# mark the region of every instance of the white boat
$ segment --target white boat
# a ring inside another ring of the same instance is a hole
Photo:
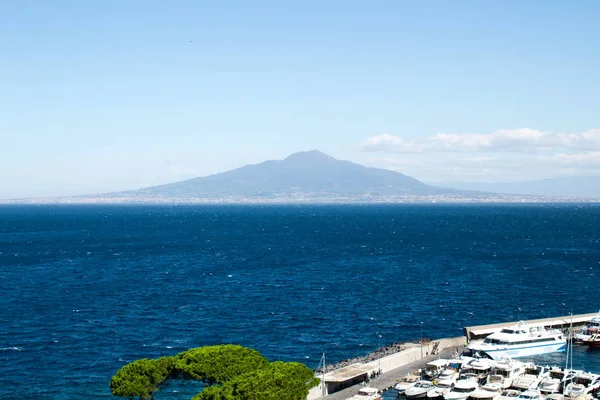
[[[472,392],[474,392],[479,386],[476,380],[472,379],[461,379],[456,382],[454,387],[444,396],[444,400],[466,400]]]
[[[518,400],[541,400],[542,398],[541,394],[539,390],[526,390],[519,395]]]
[[[382,396],[380,395],[378,390],[376,388],[366,387],[360,389],[357,394],[347,400],[382,400]]]
[[[468,398],[468,400],[493,400],[497,399],[500,395],[500,392],[495,390],[489,391],[491,390],[486,390],[482,388],[479,388],[472,392]]]
[[[581,333],[574,334],[574,339],[577,341],[587,341],[592,335],[596,333],[600,333],[600,314],[591,319],[582,329]]]
[[[499,390],[508,388],[512,385],[513,381],[523,375],[525,371],[525,364],[519,361],[510,359],[503,359],[494,362],[491,370],[488,376],[487,381],[483,388],[487,390]]]
[[[435,388],[435,387],[432,381],[420,380],[413,385],[407,388],[404,394],[407,399],[414,399],[425,398],[428,392]]]
[[[419,379],[418,375],[410,374],[401,378],[394,388],[397,390],[399,395],[403,395],[405,393],[406,389],[410,387],[416,383]]]
[[[474,358],[466,357],[460,357],[462,358],[450,359],[449,362],[448,368],[452,369],[457,372],[461,371],[463,366],[473,359]]]
[[[433,379],[438,377],[442,371],[444,371],[449,364],[449,360],[443,359],[438,359],[427,363],[423,372],[425,379]]]
[[[567,384],[565,388],[563,393],[565,397],[574,398],[583,395],[589,394],[596,391],[600,388],[600,375],[589,373],[582,372],[575,375],[570,383]]]
[[[559,368],[551,368],[548,376],[543,379],[540,383],[538,387],[542,393],[542,394],[546,395],[558,393],[562,390],[566,383],[571,382],[575,374],[575,372],[571,370],[566,370]]]
[[[455,382],[458,378],[459,377],[459,373],[453,368],[447,368],[440,372],[440,374],[435,378],[439,381],[451,381]]]
[[[513,389],[508,389],[501,392],[499,397],[495,400],[515,400],[520,396],[521,392],[517,390]]]
[[[542,327],[529,326],[520,321],[517,325],[501,329],[501,331],[493,333],[482,341],[472,342],[468,347],[471,351],[476,352],[484,353],[495,359],[510,357],[515,358],[561,351],[565,351],[567,342],[561,331],[555,329],[547,330]]]
[[[478,384],[485,384],[487,378],[491,370],[493,361],[491,359],[487,359],[473,359],[466,364],[462,368],[459,376],[459,380],[466,379],[471,379],[475,380]]]
[[[440,380],[436,382],[435,388],[427,392],[427,399],[441,399],[445,397],[450,391],[454,387],[456,380]]]
[[[532,363],[529,363],[523,375],[513,381],[511,387],[521,390],[536,390],[540,384],[542,380],[549,376],[549,368],[540,366],[536,366]]]

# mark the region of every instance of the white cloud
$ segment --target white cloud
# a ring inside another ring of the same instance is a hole
[[[560,133],[544,132],[528,128],[522,128],[511,130],[499,130],[486,134],[455,134],[439,133],[421,140],[408,141],[401,137],[388,134],[383,134],[366,139],[362,144],[362,151],[404,153],[427,152],[512,152],[518,153],[523,152],[533,153],[550,152],[560,150],[583,150],[587,151],[600,150],[600,129],[594,129],[586,132],[566,134]]]
[[[408,153],[421,152],[423,149],[414,142],[407,142],[399,137],[385,134],[366,139],[364,143],[361,147],[363,151],[387,151]]]
[[[577,134],[560,134],[556,135],[561,144],[566,148],[584,150],[600,150],[600,129],[593,129],[586,132],[581,133]]]
[[[549,155],[550,156],[539,157],[539,161],[543,161],[557,163],[562,165],[573,166],[600,166],[600,151],[590,151],[592,152],[570,153],[564,153]]]
[[[397,157],[391,156],[369,160],[366,164],[403,173],[428,183],[453,182],[515,182],[551,178],[561,176],[585,176],[600,175],[600,150],[590,152],[569,152],[540,154],[524,153],[497,153],[492,156],[480,153],[471,154],[454,152],[442,153],[419,153],[403,154]]]

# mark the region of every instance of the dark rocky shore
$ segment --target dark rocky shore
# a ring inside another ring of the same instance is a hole
[[[375,351],[364,356],[343,360],[339,362],[325,366],[325,373],[337,370],[356,363],[368,363],[382,358],[399,352],[408,348],[418,346],[420,342],[400,342],[391,344],[380,348]],[[315,369],[315,373],[323,373],[323,369],[320,367]]]

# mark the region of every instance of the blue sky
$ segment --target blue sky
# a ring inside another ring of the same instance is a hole
[[[268,159],[281,159],[296,151],[318,149],[335,157],[402,172],[428,182],[471,181],[512,181],[570,175],[600,175],[600,31],[597,27],[600,1],[313,1],[291,2],[270,1],[234,2],[106,0],[102,1],[25,1],[0,3],[0,197],[61,195],[131,189],[215,173]]]

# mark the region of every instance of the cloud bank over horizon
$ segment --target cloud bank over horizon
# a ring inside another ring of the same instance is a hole
[[[417,140],[406,140],[399,136],[390,135],[386,133],[366,139],[361,147],[361,151],[372,152],[413,153],[432,152],[545,152],[558,149],[586,151],[593,150],[600,150],[600,129],[591,129],[585,132],[577,133],[561,133],[545,132],[528,128],[521,128],[512,130],[504,129],[485,134],[472,133],[456,134],[438,133],[432,136]]]
[[[518,129],[503,129],[488,133],[471,133],[455,134],[439,133],[426,137],[411,140],[398,135],[382,134],[368,138],[360,144],[359,148],[362,153],[384,153],[384,157],[371,160],[371,165],[394,170],[408,174],[427,182],[478,181],[512,182],[566,176],[583,176],[600,175],[600,129],[593,129],[576,133],[546,132],[529,128]]]

